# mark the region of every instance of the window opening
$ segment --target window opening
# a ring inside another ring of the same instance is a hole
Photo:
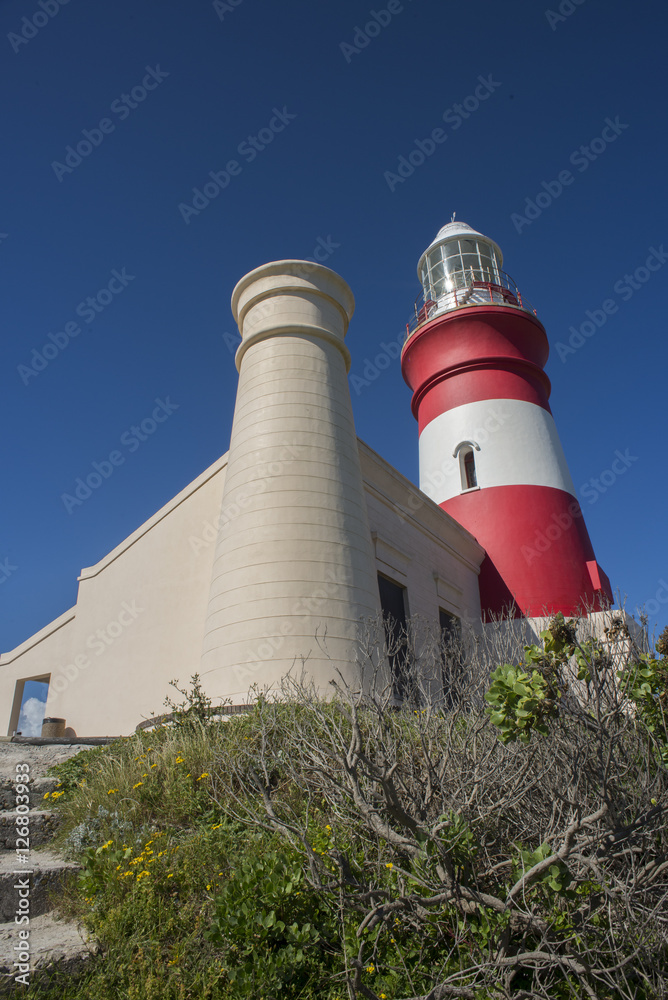
[[[468,449],[464,455],[464,488],[468,489],[478,486],[474,453],[472,449]]]
[[[46,705],[49,685],[50,675],[34,677],[17,680],[8,735],[12,736],[15,732],[25,736],[40,736]]]
[[[391,672],[394,697],[401,701],[408,695],[408,656],[406,602],[406,589],[378,573],[378,583],[385,635]]]
[[[461,623],[458,617],[439,607],[439,614],[441,661],[441,674],[444,704],[447,709],[455,706],[457,685],[461,682],[462,670]]]

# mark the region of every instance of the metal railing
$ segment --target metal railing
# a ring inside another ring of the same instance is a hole
[[[472,268],[457,271],[447,275],[448,289],[437,295],[432,291],[430,296],[425,297],[424,292],[420,293],[414,303],[413,314],[406,324],[406,334],[407,338],[421,326],[438,315],[461,308],[493,304],[508,306],[537,315],[531,303],[523,296],[514,280],[502,270],[492,277],[480,277],[481,271]]]

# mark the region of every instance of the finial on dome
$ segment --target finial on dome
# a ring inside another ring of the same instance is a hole
[[[451,223],[455,221],[456,213],[457,212],[453,212],[451,219]]]

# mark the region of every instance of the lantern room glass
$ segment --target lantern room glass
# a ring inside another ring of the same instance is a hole
[[[464,239],[456,239],[444,242],[434,247],[427,253],[422,270],[422,278],[425,300],[437,300],[448,292],[465,287],[475,281],[499,283],[500,268],[494,248],[489,244],[480,240]]]

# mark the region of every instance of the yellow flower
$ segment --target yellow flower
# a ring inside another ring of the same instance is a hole
[[[102,845],[101,849],[103,850],[108,848],[113,842],[113,840],[111,839],[106,842],[106,843]]]
[[[109,795],[113,794],[119,791],[117,790],[119,789],[109,789],[107,793]]]
[[[212,830],[218,829],[218,828],[222,827],[223,823],[222,822],[218,824],[217,824],[212,827]]]
[[[366,971],[369,973],[373,973],[375,970],[375,966],[372,964],[371,964],[366,967]]]
[[[212,887],[211,884],[207,884],[206,887],[207,891],[210,891]]]
[[[48,792],[44,794],[43,798],[46,799],[49,797],[50,793]]]
[[[144,782],[140,781],[138,782],[132,786],[134,790],[135,789],[144,784],[142,783]]]
[[[393,863],[389,862],[391,863],[386,863],[385,867],[389,869],[392,869],[393,867]]]
[[[331,825],[326,825],[326,829],[329,831],[331,831],[332,828]]]
[[[176,764],[177,763],[181,763],[184,762],[184,758],[179,756],[175,759]]]
[[[168,879],[174,877],[173,874],[174,873],[171,873],[167,875],[167,877]]]
[[[51,793],[51,799],[55,799],[63,795],[64,795],[64,791],[55,791]],[[84,783],[86,782],[82,782],[82,786]]]
[[[150,875],[149,871],[145,870],[144,870],[137,875],[137,880],[139,881],[142,877]]]
[[[386,997],[387,995],[383,993],[380,993],[379,996],[381,999],[382,1000],[386,1000]]]
[[[199,781],[202,780],[204,778],[209,776],[209,773],[207,772],[203,772],[198,779],[195,780]]]
[[[148,776],[148,773],[147,772],[142,774],[142,778]]]
[[[154,763],[149,766],[152,768],[154,768],[158,766],[157,763]]]

